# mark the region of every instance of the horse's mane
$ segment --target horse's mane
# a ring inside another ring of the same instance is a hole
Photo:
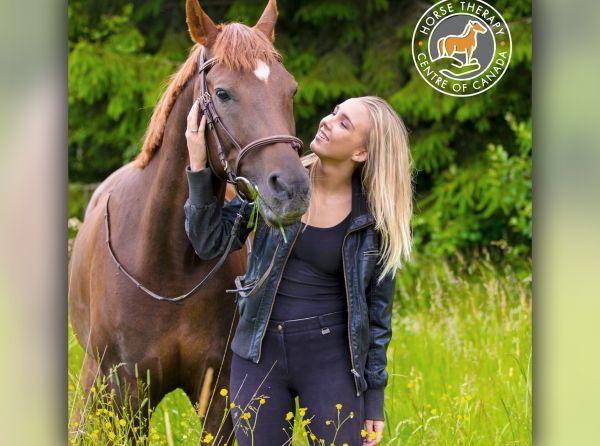
[[[270,40],[262,32],[236,22],[218,25],[219,32],[215,41],[211,48],[212,56],[218,59],[219,63],[232,70],[249,71],[256,69],[256,61],[259,59],[269,65],[280,57]],[[197,72],[198,55],[202,48],[201,44],[195,44],[191,49],[188,57],[180,67],[177,72],[170,76],[166,89],[155,107],[145,134],[142,149],[134,161],[135,165],[140,168],[146,167],[157,150],[161,146],[167,120],[179,95],[183,90],[187,83]]]
[[[458,37],[465,37],[470,31],[473,26],[470,22],[468,22],[463,31],[463,33]]]

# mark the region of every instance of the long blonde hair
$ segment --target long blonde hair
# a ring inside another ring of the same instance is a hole
[[[367,195],[370,210],[375,219],[375,228],[381,234],[380,259],[378,263],[385,263],[377,280],[377,284],[391,271],[401,268],[403,262],[411,259],[412,238],[410,221],[413,213],[413,170],[407,129],[402,120],[386,101],[376,96],[365,96],[356,98],[368,109],[371,123],[371,128],[367,137],[366,145],[368,156],[366,161],[357,165],[361,170],[361,183]],[[300,158],[305,167],[310,166],[309,172],[311,187],[314,186],[314,173],[318,157],[314,152]]]

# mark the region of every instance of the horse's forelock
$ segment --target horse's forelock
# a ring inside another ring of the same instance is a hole
[[[229,24],[219,25],[220,31],[211,50],[212,56],[217,58],[220,63],[233,70],[246,71],[252,71],[256,69],[257,60],[260,60],[269,65],[277,60],[280,56],[267,36],[263,34],[260,30],[255,29],[241,23],[234,22]]]

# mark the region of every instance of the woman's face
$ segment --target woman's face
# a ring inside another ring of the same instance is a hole
[[[324,117],[320,122],[317,133],[310,144],[310,148],[321,160],[326,159],[342,161],[351,159],[356,162],[363,162],[367,159],[366,145],[367,137],[370,127],[370,121],[367,108],[356,99],[349,99],[335,107],[332,113]]]

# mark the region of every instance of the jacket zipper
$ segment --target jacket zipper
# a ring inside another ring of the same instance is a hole
[[[270,318],[272,311],[275,298],[274,294],[270,307],[268,317],[265,324],[259,344],[259,350],[257,362],[259,362],[261,357],[262,349],[262,344]],[[292,243],[285,258],[277,284],[275,288],[275,295],[277,292],[277,290],[282,277],[286,262],[296,241],[301,230],[302,224],[300,226],[296,233],[296,234]]]
[[[360,393],[358,386],[358,382],[357,378],[361,378],[359,374],[355,368],[354,360],[351,343],[351,325],[350,302],[348,288],[347,284],[346,271],[344,259],[344,245],[347,235],[357,230],[370,225],[370,223],[358,227],[347,233],[344,237],[342,243],[342,261],[347,302],[348,316],[348,344],[349,346],[351,363],[352,367],[350,371],[355,376],[354,380],[357,393],[356,392],[356,396],[359,397]]]

